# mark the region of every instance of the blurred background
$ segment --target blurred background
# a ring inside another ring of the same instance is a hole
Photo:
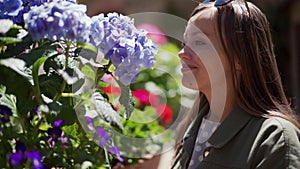
[[[300,48],[299,44],[300,34],[300,0],[248,0],[261,8],[266,15],[270,22],[278,65],[287,94],[296,110],[299,114],[300,108],[300,92],[299,88],[300,82],[299,66],[300,62]],[[141,12],[161,12],[171,14],[182,18],[188,20],[189,16],[193,9],[193,8],[197,6],[197,2],[190,0],[153,0],[149,1],[133,0],[79,0],[79,3],[86,4],[88,8],[88,15],[92,16],[100,13],[117,12],[121,13],[125,15],[129,15]]]

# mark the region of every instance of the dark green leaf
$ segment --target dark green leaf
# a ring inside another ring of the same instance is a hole
[[[51,98],[53,98],[54,97],[56,93],[60,91],[61,83],[62,85],[63,80],[61,76],[55,73],[52,73],[52,74],[48,76],[45,74],[39,76],[39,81],[41,92],[42,93],[47,96]]]
[[[94,107],[100,118],[113,125],[114,126],[118,127],[119,129],[123,129],[123,126],[121,122],[121,118],[120,116],[113,108],[104,98],[100,93],[96,92],[95,91],[92,95],[90,100],[92,104],[91,106]],[[92,109],[88,110],[86,111],[95,111]]]
[[[19,58],[25,61],[27,66],[29,67],[29,66],[33,65],[36,60],[42,57],[49,57],[57,54],[56,47],[57,49],[57,46],[52,44],[53,43],[45,43],[45,44],[37,48],[33,49],[28,53],[25,53],[17,56],[17,58]]]
[[[78,55],[81,56],[87,59],[95,59],[97,56],[98,51],[97,50],[92,44],[83,42],[78,42],[77,44],[77,48],[75,52],[77,56]]]
[[[25,49],[28,49],[33,42],[30,36],[31,35],[27,35],[21,40],[23,41],[16,44],[13,44],[7,45],[7,48],[4,53],[0,53],[0,58],[6,58],[16,56],[25,51]]]
[[[17,98],[17,103],[18,111],[24,115],[29,111],[31,111],[31,110],[35,104],[34,100],[32,100],[33,93],[33,87],[29,81],[25,78],[8,67],[1,65],[0,66],[0,84],[6,86],[6,93],[15,95]]]
[[[11,109],[15,114],[17,113],[17,109],[16,104],[17,101],[15,96],[10,94],[6,94],[6,87],[2,85],[0,85],[0,103],[1,105],[5,105]]]
[[[31,76],[25,73],[24,72],[26,68],[25,66],[25,62],[23,60],[15,58],[6,58],[8,59],[4,59],[0,60],[0,64],[10,68],[12,69],[19,74],[26,78],[30,80],[31,78]]]
[[[14,25],[10,28],[10,29],[5,35],[8,37],[18,37],[18,33],[19,35],[21,28],[22,30],[22,27]]]
[[[119,85],[121,89],[121,95],[119,99],[120,104],[124,106],[126,111],[125,114],[125,119],[129,119],[133,110],[134,110],[134,100],[132,96],[131,90],[130,90],[129,86],[126,86],[123,84],[118,80],[116,80]]]

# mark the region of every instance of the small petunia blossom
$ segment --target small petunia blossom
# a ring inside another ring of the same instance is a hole
[[[16,166],[20,164],[24,158],[24,156],[22,152],[14,152],[16,153],[12,153],[9,158],[9,161],[12,166]]]
[[[16,147],[15,145],[16,152],[11,154],[9,158],[9,163],[13,166],[19,165],[22,161],[24,158],[25,160],[25,156],[24,154],[26,150],[26,147],[24,143],[20,141],[16,141]]]
[[[64,120],[60,119],[55,121],[54,120],[53,126],[55,127],[59,127],[63,124]]]
[[[117,146],[114,146],[110,148],[109,147],[108,152],[109,152],[116,155],[118,160],[121,162],[124,162],[124,160],[121,156],[119,149],[118,150]]]
[[[26,151],[26,147],[24,143],[20,141],[16,141],[16,147],[15,148],[17,152],[20,152],[24,153]]]
[[[12,114],[13,114],[11,109],[8,107],[4,105],[0,105],[0,109],[1,121],[5,123],[11,122],[10,121],[10,116],[12,116]]]
[[[47,131],[47,132],[50,137],[50,140],[49,138],[48,142],[57,141],[59,137],[60,138],[61,137],[63,132],[61,128],[59,127],[52,127],[54,128],[49,128]]]
[[[88,124],[89,131],[90,130],[94,130],[94,123],[92,118],[88,116],[85,116],[85,119]]]
[[[106,132],[104,128],[97,128],[96,131],[100,140],[99,143],[102,147],[106,147],[108,143],[109,137],[108,133]]]
[[[43,163],[41,162],[42,158],[42,157],[38,152],[34,150],[29,150],[31,151],[26,151],[25,154],[27,158],[31,160],[32,164],[32,167],[35,169],[43,169],[44,167]]]

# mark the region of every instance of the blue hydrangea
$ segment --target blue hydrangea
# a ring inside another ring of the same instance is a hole
[[[126,16],[120,15],[116,13],[109,13],[106,18],[102,14],[92,18],[92,27],[90,38],[90,42],[94,45],[104,54],[104,58],[111,61],[116,68],[116,76],[118,76],[120,80],[123,84],[128,85],[135,81],[142,67],[149,68],[153,67],[155,62],[155,58],[154,56],[157,51],[157,47],[151,40],[147,38],[145,31],[136,29],[134,25],[134,20]]]
[[[29,11],[33,6],[39,6],[45,3],[49,2],[58,1],[56,0],[0,0],[0,19],[9,19],[13,21],[14,23],[19,24],[23,24],[24,22],[23,15]],[[75,4],[76,2],[76,0],[60,0],[63,1],[67,1]]]
[[[3,19],[12,19],[12,18],[17,16],[19,12],[22,8],[22,4],[23,4],[22,0],[0,0],[0,18]]]
[[[25,24],[29,31],[33,40],[40,40],[46,38],[52,40],[60,40],[64,39],[65,40],[80,41],[87,42],[89,37],[89,32],[91,20],[86,14],[86,6],[77,4],[67,1],[52,1],[54,2],[45,3],[39,6],[32,7],[28,13],[24,15]]]

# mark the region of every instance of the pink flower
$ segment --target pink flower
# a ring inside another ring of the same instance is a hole
[[[155,107],[156,111],[161,117],[161,119],[164,120],[162,121],[166,123],[170,123],[172,122],[172,118],[173,114],[171,107],[166,104],[161,104]]]
[[[164,33],[162,33],[158,27],[156,25],[145,23],[146,24],[142,24],[136,27],[139,29],[143,29],[147,31],[148,32],[147,35],[150,39],[151,38],[156,44],[160,45],[164,45],[167,41],[167,39]]]
[[[115,86],[110,85],[106,87],[103,87],[103,91],[108,94],[117,95],[121,95],[121,91],[120,87],[117,87]]]
[[[155,106],[159,104],[160,100],[159,96],[151,93],[143,89],[137,89],[139,90],[132,91],[133,96],[137,99],[139,104],[140,108],[143,108],[148,105]]]

